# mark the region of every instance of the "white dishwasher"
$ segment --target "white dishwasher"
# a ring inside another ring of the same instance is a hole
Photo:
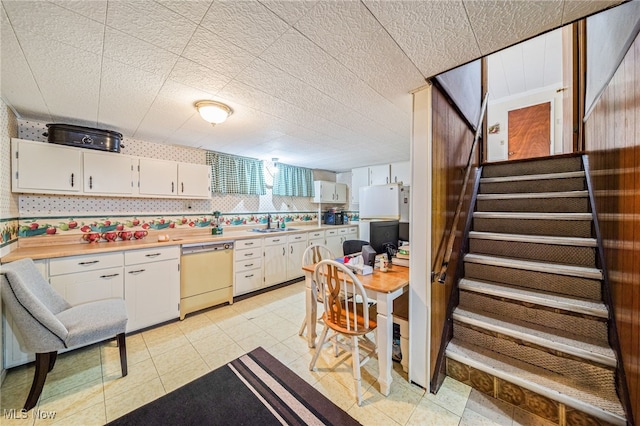
[[[180,320],[184,319],[186,314],[224,303],[233,303],[233,241],[224,241],[226,242],[182,244],[180,280],[181,285]]]

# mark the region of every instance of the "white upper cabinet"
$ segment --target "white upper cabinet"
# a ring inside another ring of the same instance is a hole
[[[99,194],[107,194],[115,196],[121,196],[132,195],[134,192],[134,160],[132,157],[110,153],[90,152],[83,152],[83,158],[84,172],[83,185],[84,193]]]
[[[351,203],[359,203],[359,187],[369,186],[369,168],[367,167],[358,168],[352,169],[351,199]]]
[[[390,183],[390,168],[389,164],[385,164],[381,165],[369,166],[369,185],[382,185]]]
[[[401,183],[405,186],[410,186],[411,182],[411,174],[410,161],[391,163],[391,176],[390,174],[391,182],[389,183]]]
[[[174,196],[177,194],[177,163],[169,161],[141,158],[139,161],[139,192],[141,195]]]
[[[325,181],[314,181],[314,195],[313,202],[318,203],[332,203],[343,204],[347,202],[347,184]]]
[[[82,189],[82,153],[78,149],[46,143],[29,141],[17,139],[12,139],[12,192],[48,193],[80,193]]]
[[[211,166],[207,165],[186,163],[178,163],[178,195],[181,197],[190,197],[207,198],[211,196]]]

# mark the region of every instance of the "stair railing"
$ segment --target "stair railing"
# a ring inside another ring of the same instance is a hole
[[[444,257],[439,272],[433,272],[432,282],[436,280],[443,285],[446,280],[447,269],[452,255],[458,223],[464,202],[464,198],[470,175],[472,163],[481,133],[482,133],[482,123],[485,117],[489,93],[487,92],[484,97],[473,143],[469,155],[466,167],[464,180],[462,184],[461,191],[453,221],[450,231],[447,245],[445,251]]]

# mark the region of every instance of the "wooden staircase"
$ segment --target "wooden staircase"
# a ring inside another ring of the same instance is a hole
[[[603,271],[598,268],[597,243],[582,157],[563,157],[483,166],[471,230],[468,235],[468,252],[464,257],[464,274],[458,283],[459,301],[452,313],[453,335],[446,348],[446,374],[488,395],[510,403],[560,425],[595,424],[628,424],[617,391],[617,358],[609,343],[610,314],[603,293]]]

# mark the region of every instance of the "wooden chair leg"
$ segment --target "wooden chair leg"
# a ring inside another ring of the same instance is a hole
[[[127,376],[128,372],[127,361],[126,346],[125,333],[121,333],[117,335],[117,342],[119,349],[120,359],[121,365],[122,377]]]
[[[303,320],[303,321],[299,330],[298,335],[301,336],[303,335],[305,328],[306,330],[307,321],[306,316]]]
[[[361,379],[359,347],[358,342],[358,337],[354,335],[351,339],[352,349],[352,363],[354,383],[355,390],[355,394],[358,406],[362,405]]]
[[[49,365],[48,372],[51,372],[54,367],[55,363],[57,359],[57,352],[53,352],[49,353],[50,356],[49,361]]]
[[[57,356],[57,351],[46,353],[37,353],[36,355],[34,379],[28,396],[24,406],[24,410],[28,411],[34,408],[41,394],[48,373],[53,367],[53,365]]]

